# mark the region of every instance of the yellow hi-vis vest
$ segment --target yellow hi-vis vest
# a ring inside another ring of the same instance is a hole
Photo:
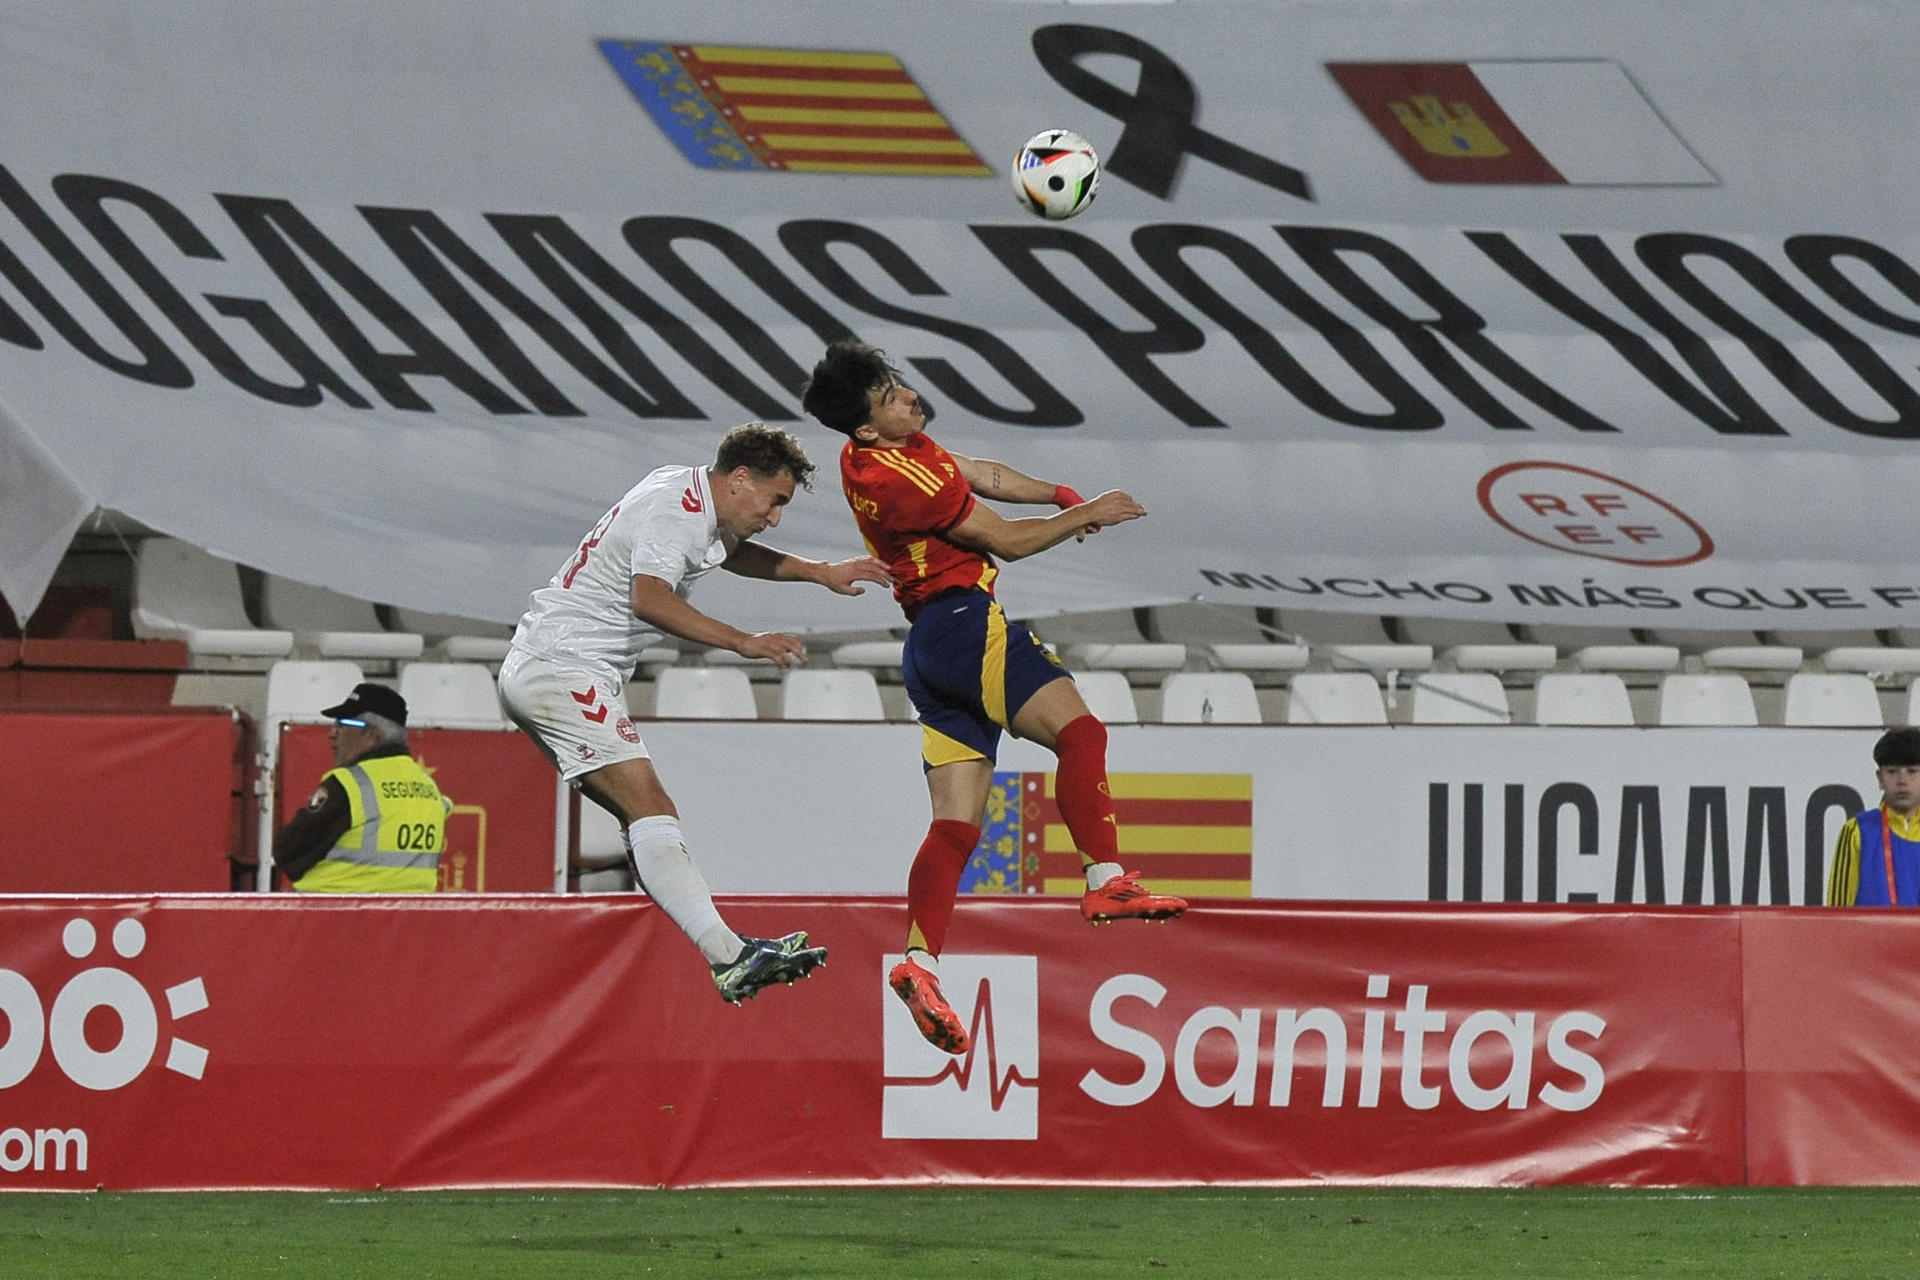
[[[323,859],[293,884],[302,892],[365,893],[434,892],[437,887],[439,858],[446,848],[445,821],[451,806],[426,772],[411,756],[399,754],[369,758],[326,774],[344,788],[350,804],[352,825]]]

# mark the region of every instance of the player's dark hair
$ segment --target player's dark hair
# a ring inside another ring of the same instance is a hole
[[[1903,727],[1889,730],[1877,741],[1873,750],[1873,759],[1877,767],[1920,766],[1920,727]]]
[[[850,437],[872,416],[869,394],[898,380],[898,370],[888,363],[883,352],[869,345],[851,340],[840,340],[829,345],[802,391],[802,408],[827,427]]]
[[[791,432],[756,421],[751,421],[732,428],[721,440],[716,455],[716,470],[723,475],[743,465],[756,475],[771,478],[786,472],[791,473],[798,485],[810,490],[814,465],[808,459],[798,439]]]

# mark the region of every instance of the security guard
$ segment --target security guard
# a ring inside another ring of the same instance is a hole
[[[329,737],[337,766],[326,774],[310,801],[275,835],[272,862],[303,892],[364,893],[432,892],[437,888],[439,859],[446,847],[446,818],[451,806],[425,770],[409,754],[406,701],[393,689],[374,683],[360,683],[345,701],[320,713],[336,721]]]

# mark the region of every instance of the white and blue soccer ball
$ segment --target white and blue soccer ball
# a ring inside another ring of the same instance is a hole
[[[1014,159],[1010,176],[1018,202],[1043,219],[1060,220],[1076,216],[1091,204],[1099,190],[1100,162],[1092,146],[1081,136],[1065,129],[1048,129],[1034,135],[1021,148]]]

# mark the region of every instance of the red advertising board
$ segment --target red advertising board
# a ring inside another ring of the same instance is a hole
[[[1209,902],[1172,925],[1088,929],[1070,904],[1039,899],[961,902],[943,969],[949,994],[975,1031],[971,1053],[954,1059],[926,1047],[882,980],[904,922],[898,900],[740,898],[721,903],[736,928],[766,935],[804,926],[833,953],[826,969],[734,1009],[717,998],[698,952],[644,898],[464,895],[377,898],[231,895],[180,898],[0,899],[0,1188],[383,1187],[897,1182],[1140,1183],[1255,1182],[1727,1184],[1745,1176],[1739,911],[1474,907],[1382,911]]]
[[[1920,1183],[1920,976],[1913,959],[1920,947],[1920,913],[1880,909],[1744,912],[1746,1065],[1750,1120],[1749,1180],[1758,1185],[1909,1185]]]
[[[555,886],[556,774],[529,738],[516,731],[416,727],[408,733],[411,752],[453,804],[447,826],[448,847],[440,862],[441,892],[551,892]],[[276,825],[283,824],[310,799],[322,776],[334,766],[327,725],[291,724],[282,726],[275,796]]]
[[[0,893],[122,893],[219,891],[229,888],[229,857],[239,854],[248,735],[243,724],[230,710],[181,710],[148,712],[0,712]]]

